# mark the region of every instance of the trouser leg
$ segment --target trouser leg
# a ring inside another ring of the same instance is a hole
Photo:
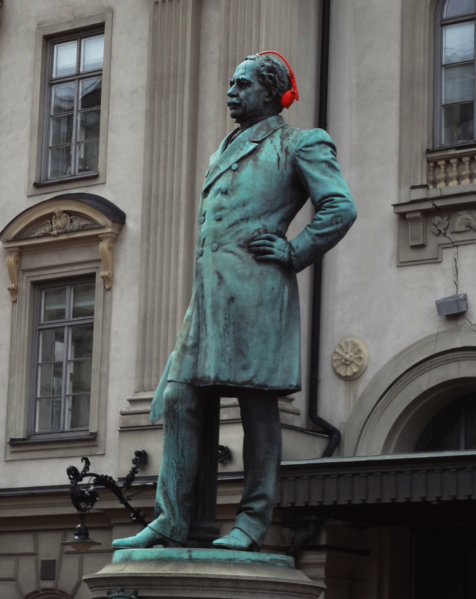
[[[277,479],[281,460],[282,440],[277,397],[271,397],[267,394],[254,393],[239,399],[244,433],[243,450],[244,472],[244,491],[238,510],[235,527],[245,532],[260,548],[271,522],[274,504]]]
[[[155,509],[156,520],[149,525],[166,537],[182,544],[187,540],[191,514],[192,495],[199,464],[202,426],[203,422],[203,403],[195,386],[187,384],[169,382],[164,393],[165,404],[163,453],[158,482]]]

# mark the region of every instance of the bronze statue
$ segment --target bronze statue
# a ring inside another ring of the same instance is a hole
[[[302,130],[288,126],[280,114],[283,108],[281,99],[290,86],[290,74],[286,66],[268,55],[248,56],[235,70],[227,96],[230,114],[240,126],[226,137],[211,158],[201,194],[192,298],[176,343],[152,406],[151,421],[164,415],[164,449],[157,490],[156,519],[135,537],[113,541],[115,549],[150,547],[154,545],[181,546],[186,542],[190,520],[193,487],[198,467],[204,402],[210,393],[239,398],[244,434],[244,491],[232,532],[213,543],[213,547],[251,551],[259,550],[271,521],[277,475],[281,458],[281,430],[277,398],[300,390],[300,315],[296,274],[334,246],[346,233],[356,218],[355,206],[337,162],[335,145],[324,130]],[[310,196],[316,216],[294,240],[288,242],[286,235],[289,225]]]

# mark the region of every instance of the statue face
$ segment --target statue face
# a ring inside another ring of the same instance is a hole
[[[249,119],[260,116],[270,111],[272,100],[269,90],[265,88],[259,83],[256,71],[258,64],[257,62],[248,60],[243,62],[237,67],[230,83],[231,87],[227,93],[228,99],[227,103],[230,110],[230,116],[240,123]]]

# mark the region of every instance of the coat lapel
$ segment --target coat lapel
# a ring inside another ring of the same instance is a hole
[[[220,176],[235,163],[246,156],[257,148],[259,143],[274,131],[286,124],[283,118],[279,115],[261,121],[242,133],[237,139],[224,149],[230,136],[233,132],[228,135],[221,143],[219,149],[215,153],[210,160],[210,170],[202,190],[208,189],[214,182]]]

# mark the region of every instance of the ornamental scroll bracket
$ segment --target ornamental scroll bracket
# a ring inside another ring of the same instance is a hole
[[[10,283],[7,287],[11,295],[12,302],[17,302],[18,292],[18,273],[20,265],[21,258],[20,257],[20,249],[17,247],[8,248],[7,265],[10,281]]]
[[[104,288],[108,290],[112,287],[114,255],[114,243],[117,235],[111,234],[98,235],[101,239],[99,246],[99,250],[102,263],[104,270],[100,274],[100,275],[104,282]]]

